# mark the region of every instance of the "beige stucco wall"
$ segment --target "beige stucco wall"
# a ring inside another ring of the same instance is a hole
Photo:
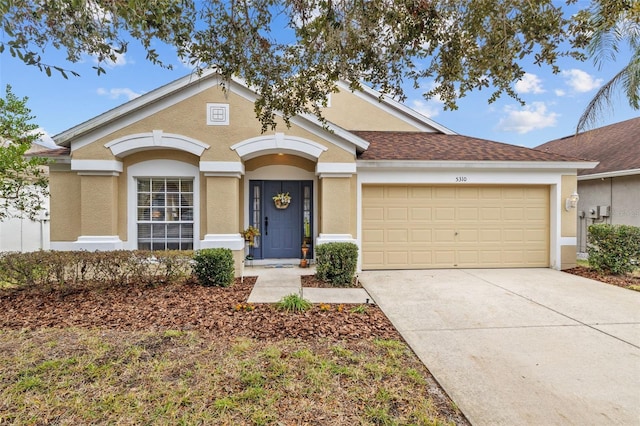
[[[104,147],[105,143],[130,135],[158,130],[189,137],[211,146],[202,154],[201,161],[240,161],[237,153],[229,148],[236,143],[256,137],[282,132],[288,135],[311,140],[329,148],[321,156],[320,161],[339,162],[355,161],[352,154],[314,134],[295,125],[288,128],[280,119],[276,130],[262,133],[260,124],[255,117],[254,107],[253,103],[231,92],[226,95],[217,87],[202,92],[127,126],[113,132],[83,147],[73,151],[73,159],[92,159],[109,160],[114,158],[109,149]],[[207,126],[206,121],[206,103],[222,103],[229,104],[230,124],[225,126]]]
[[[206,234],[233,234],[238,232],[240,226],[238,212],[240,209],[240,202],[239,179],[235,177],[228,177],[210,176],[206,178],[206,199],[208,199],[206,213]]]
[[[50,207],[50,240],[64,242],[76,241],[81,234],[80,223],[81,199],[80,178],[75,172],[63,171],[50,171],[50,198],[51,202]]]
[[[577,209],[570,209],[568,212],[565,208],[565,200],[577,190],[577,175],[563,175],[561,178],[560,198],[561,220],[561,237],[575,237],[577,224]],[[576,266],[576,245],[561,245],[561,269],[568,269]]]
[[[118,193],[117,187],[118,179],[116,176],[105,176],[83,175],[80,178],[80,195],[81,193],[80,214],[81,234],[85,236],[110,236],[117,235],[118,223],[117,213],[118,201],[117,197]]]
[[[322,211],[320,220],[322,233],[331,234],[351,234],[353,229],[352,223],[353,197],[356,193],[352,193],[352,178],[325,178],[321,179],[321,201],[320,203]]]
[[[371,103],[348,91],[343,90],[331,95],[331,106],[322,110],[323,116],[329,121],[336,124],[345,129],[350,130],[393,131],[415,131],[420,129],[398,118],[391,115],[384,111],[377,105]]]

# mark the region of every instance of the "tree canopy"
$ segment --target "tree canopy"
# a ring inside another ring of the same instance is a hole
[[[115,60],[118,54],[125,52],[130,41],[137,40],[146,50],[148,60],[166,67],[167,59],[160,57],[156,49],[158,41],[173,46],[181,59],[200,69],[214,67],[227,79],[233,76],[242,79],[257,91],[256,113],[265,129],[275,126],[275,111],[282,113],[285,120],[299,113],[320,114],[320,108],[340,80],[348,81],[355,90],[363,81],[387,95],[403,100],[403,85],[410,83],[417,89],[427,81],[436,83],[424,90],[425,97],[439,97],[449,109],[456,109],[456,100],[473,90],[487,89],[490,102],[505,94],[519,100],[512,85],[524,75],[523,61],[550,67],[557,72],[557,59],[565,54],[584,59],[583,51],[593,36],[591,16],[595,10],[587,8],[570,17],[565,9],[576,1],[562,3],[545,0],[255,0],[9,0],[0,0],[1,25],[6,37],[0,41],[0,48],[49,74],[56,70],[65,75],[75,72],[57,64],[48,64],[45,59],[47,48],[65,50],[69,62],[78,62],[85,53],[102,60]],[[634,1],[628,0],[600,1],[611,11],[622,10]],[[104,67],[97,65],[97,73],[104,73]]]
[[[616,93],[622,92],[631,107],[636,110],[640,109],[640,1],[601,1],[594,4],[591,13],[581,15],[580,19],[584,20],[585,27],[591,29],[591,36],[587,48],[589,55],[599,67],[616,60],[622,49],[626,46],[631,53],[629,61],[613,77],[600,88],[583,113],[579,120],[577,127],[578,132],[586,129],[595,123],[607,107],[611,107],[613,98]]]
[[[34,118],[30,114],[30,109],[26,107],[27,98],[18,98],[7,85],[5,97],[0,99],[0,221],[10,217],[26,217],[35,220],[40,212],[44,209],[43,202],[48,193],[48,179],[42,167],[47,162],[43,159],[34,157],[29,158],[24,156],[34,142],[42,136],[37,132],[38,126],[30,122]]]

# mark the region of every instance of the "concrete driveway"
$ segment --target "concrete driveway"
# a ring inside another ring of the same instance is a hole
[[[489,270],[367,271],[360,274],[360,281],[433,375],[474,425],[549,425],[553,424],[598,425],[610,424],[640,425],[640,292],[635,292],[549,269],[495,269]]]

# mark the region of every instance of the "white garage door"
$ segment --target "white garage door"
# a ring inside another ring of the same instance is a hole
[[[391,269],[474,268],[547,267],[549,262],[549,186],[454,186],[364,185],[362,189],[362,243],[363,269]]]

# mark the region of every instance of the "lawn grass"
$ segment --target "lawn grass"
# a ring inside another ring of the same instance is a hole
[[[149,424],[172,425],[215,424],[254,425],[271,424],[384,425],[405,424],[428,425],[454,424],[441,413],[453,410],[442,406],[444,399],[431,398],[440,392],[424,367],[404,343],[393,340],[367,340],[352,342],[295,340],[209,339],[196,333],[172,330],[146,333],[96,329],[38,329],[34,331],[0,330],[0,424]]]

